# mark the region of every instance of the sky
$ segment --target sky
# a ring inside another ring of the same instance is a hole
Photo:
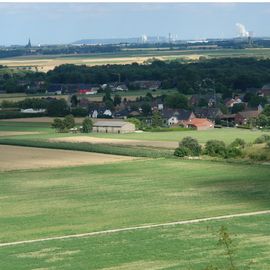
[[[0,45],[22,44],[22,45],[27,43],[30,37],[32,44],[59,44],[70,43],[82,39],[107,38],[116,38],[139,37],[144,34],[150,36],[166,36],[170,33],[177,35],[179,39],[224,38],[228,38],[237,36],[236,22],[244,25],[248,31],[253,31],[255,36],[270,36],[270,3],[156,3],[38,3],[0,3]]]

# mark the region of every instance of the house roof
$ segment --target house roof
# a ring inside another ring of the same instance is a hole
[[[176,116],[178,120],[187,120],[192,116],[193,112],[188,110],[182,109],[164,109],[162,112],[162,116],[168,119],[174,116],[175,118]]]
[[[92,126],[97,127],[122,127],[127,124],[129,123],[122,121],[98,121]]]
[[[255,111],[246,111],[240,112],[236,115],[239,115],[243,117],[244,118],[249,118],[256,117],[261,113],[257,110]]]
[[[197,110],[196,108],[194,112],[196,116],[196,117],[203,118],[209,118],[213,119],[222,114],[221,110],[218,108],[197,108]]]
[[[209,120],[205,118],[194,118],[188,121],[185,121],[185,125],[186,124],[198,127],[211,126],[215,125],[213,124],[214,123]]]

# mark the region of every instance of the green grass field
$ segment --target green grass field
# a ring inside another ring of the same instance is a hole
[[[158,159],[101,165],[67,168],[3,172],[0,176],[0,196],[1,200],[0,223],[0,242],[15,241],[88,232],[148,224],[160,223],[269,209],[270,201],[269,181],[270,167],[261,165],[246,165],[200,161],[183,161],[167,159]],[[150,229],[84,238],[44,242],[11,247],[0,247],[0,269],[139,269],[190,269],[202,269],[211,258],[221,264],[226,262],[216,254],[222,254],[222,250],[217,250],[216,239],[207,229],[208,225],[216,229],[221,225],[228,224],[229,229],[238,234],[237,239],[241,242],[238,260],[243,263],[255,258],[255,269],[268,269],[269,259],[266,255],[270,250],[268,243],[268,231],[270,216],[264,216],[239,218],[223,221],[163,228]],[[258,255],[259,250],[262,255]]]
[[[217,139],[218,140],[222,140],[226,143],[230,143],[236,138],[242,138],[248,142],[252,142],[263,133],[260,131],[253,131],[244,129],[230,128],[223,128],[221,129],[216,129],[204,131],[183,131],[161,132],[147,132],[139,133],[117,134],[111,134],[91,133],[90,136],[106,138],[110,138],[131,139],[140,140],[163,141],[181,141],[184,137],[189,136],[196,138],[200,143],[204,143],[209,140]]]
[[[269,270],[270,260],[268,255],[270,251],[269,242],[269,232],[270,216],[259,217],[252,217],[238,218],[228,221],[179,226],[131,232],[124,232],[115,234],[68,240],[54,241],[10,247],[0,249],[0,268],[7,270],[15,270],[44,269],[48,270],[59,269],[69,270],[78,269],[87,269],[92,270],[96,269],[115,270],[135,270],[139,269],[152,270],[202,270],[209,265],[212,264],[219,266],[223,269],[228,269],[229,264],[223,248],[217,244],[218,237],[214,232],[222,225],[226,226],[232,234],[235,250],[234,260],[239,270],[249,269],[256,270]]]
[[[202,144],[209,140],[215,139],[222,140],[226,143],[230,143],[236,138],[241,138],[248,142],[252,142],[258,137],[264,133],[268,133],[270,132],[253,131],[245,129],[229,128],[223,128],[219,129],[216,129],[204,131],[182,131],[160,132],[153,132],[131,133],[124,134],[94,133],[90,133],[89,136],[94,137],[105,138],[126,139],[156,141],[181,141],[183,137],[190,136],[196,138]],[[23,139],[45,139],[57,137],[77,136],[86,135],[84,134],[66,134],[68,133],[61,134],[57,134],[54,130],[50,128],[50,123],[29,123],[5,121],[0,121],[0,131],[31,131],[42,132],[42,134],[37,135],[13,136],[14,139],[18,138]]]
[[[218,162],[198,160],[162,159],[146,159],[112,164],[46,169],[16,170],[0,173],[0,243],[60,236],[105,230],[194,219],[232,214],[237,214],[270,209],[270,165],[262,165]],[[211,263],[218,265],[222,269],[228,269],[228,261],[221,246],[217,246],[218,236],[213,234],[222,224],[227,226],[237,244],[235,260],[239,270],[249,269],[268,270],[270,265],[269,252],[269,236],[270,214],[258,216],[235,218],[194,224],[152,228],[79,238],[32,243],[6,247],[0,247],[0,269],[9,270],[101,269],[106,270],[159,270],[163,269],[170,270],[203,270]],[[221,139],[228,143],[238,136],[250,143],[263,132],[238,129],[224,128],[209,131],[165,132],[155,132],[123,134],[90,134],[89,136],[144,140],[179,141],[185,136],[196,137],[202,144],[211,139]],[[44,140],[61,136],[81,136],[77,134],[58,134],[50,128],[50,123],[29,123],[0,121],[0,132],[28,131],[41,132],[40,134],[10,136],[10,140],[16,141],[31,140]],[[251,262],[250,268],[244,267]]]

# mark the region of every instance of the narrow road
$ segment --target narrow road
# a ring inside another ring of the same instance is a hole
[[[114,229],[85,233],[69,235],[64,236],[60,236],[45,238],[36,239],[30,240],[18,241],[14,242],[0,243],[0,247],[14,246],[18,245],[34,243],[49,241],[56,240],[61,240],[75,238],[89,237],[99,235],[116,233],[121,232],[138,230],[155,228],[160,227],[165,227],[179,225],[192,224],[210,221],[229,219],[239,217],[244,217],[262,215],[270,214],[270,210],[263,210],[265,211],[260,211],[243,213],[227,215],[212,217],[204,218],[189,220],[172,222],[168,223],[154,224],[145,225],[130,227]]]

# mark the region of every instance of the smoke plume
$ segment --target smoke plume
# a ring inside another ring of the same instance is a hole
[[[238,31],[238,35],[241,37],[249,37],[249,33],[246,29],[244,25],[240,23],[236,23],[237,31]]]

